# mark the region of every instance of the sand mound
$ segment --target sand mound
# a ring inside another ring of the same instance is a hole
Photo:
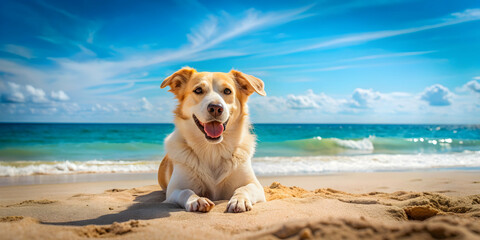
[[[312,194],[311,192],[301,188],[295,186],[291,187],[288,187],[284,186],[277,182],[273,182],[269,187],[264,187],[264,189],[266,196],[267,201],[268,201],[287,198],[294,197],[300,198],[303,197],[311,196]]]
[[[13,222],[22,220],[25,218],[22,216],[5,216],[7,217],[2,217],[0,218],[0,222]]]
[[[332,219],[313,221],[291,222],[275,226],[260,233],[253,234],[247,238],[256,239],[480,239],[480,225],[476,224],[472,224],[471,219],[450,218],[443,216],[435,217],[423,222],[405,222],[397,224],[384,224],[374,223],[365,219]]]
[[[140,227],[142,225],[136,220],[120,223],[115,222],[108,226],[103,226],[89,225],[79,229],[77,232],[79,236],[83,237],[92,238],[107,237],[111,237],[119,235],[123,235],[127,233],[131,232],[136,228]]]
[[[422,192],[412,192],[400,191],[392,193],[372,192],[365,194],[353,194],[331,189],[318,189],[314,191],[316,196],[322,196],[326,198],[333,198],[343,202],[355,204],[379,204],[387,206],[397,206],[399,211],[403,211],[405,214],[397,212],[398,216],[406,215],[406,220],[424,220],[437,215],[453,215],[478,218],[480,215],[480,195],[476,195],[456,197],[442,195],[438,193]],[[391,213],[396,211],[392,208]]]
[[[26,200],[19,203],[5,206],[6,207],[26,206],[34,205],[38,205],[51,204],[56,202],[58,201],[54,201],[46,199],[41,199],[43,200]]]

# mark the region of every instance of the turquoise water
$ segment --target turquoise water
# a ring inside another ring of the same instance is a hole
[[[278,161],[291,162],[298,156],[308,157],[312,161],[326,161],[330,164],[340,161],[358,161],[363,158],[393,161],[396,157],[422,154],[425,159],[441,156],[449,161],[450,167],[455,162],[466,160],[470,166],[480,165],[480,125],[382,125],[344,124],[255,124],[252,131],[259,137],[254,163],[261,163],[262,168],[269,168],[269,162]],[[163,140],[174,128],[172,124],[0,124],[0,176],[15,175],[23,170],[24,174],[49,174],[38,166],[56,168],[48,170],[62,173],[66,171],[80,172],[113,171],[128,168],[124,171],[142,171],[152,169],[164,156]],[[424,163],[426,168],[431,165]],[[462,163],[458,166],[468,166]],[[309,161],[303,164],[309,165]]]

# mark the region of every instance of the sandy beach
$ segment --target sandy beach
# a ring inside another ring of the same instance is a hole
[[[12,186],[4,183],[0,188],[0,210],[2,239],[79,239],[83,238],[154,239],[219,239],[223,238],[254,239],[306,239],[311,238],[334,239],[350,238],[369,239],[480,239],[480,171],[429,171],[425,172],[400,172],[346,173],[310,176],[261,177],[260,181],[264,187],[268,202],[255,205],[252,211],[239,214],[225,213],[227,201],[217,201],[214,209],[208,213],[189,213],[174,205],[162,203],[166,195],[155,182],[154,173],[136,174],[87,174],[65,177],[66,181],[57,184],[59,176],[39,176],[15,180],[24,184]],[[28,184],[38,182],[40,178],[44,184]]]
[[[155,239],[168,240],[253,239],[414,240],[419,239],[480,240],[480,0],[430,1],[357,0],[275,1],[230,1],[0,0],[0,240]]]

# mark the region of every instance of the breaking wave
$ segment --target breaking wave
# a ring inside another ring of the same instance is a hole
[[[39,175],[66,174],[91,173],[117,173],[140,172],[149,172],[154,171],[158,168],[160,161],[103,161],[94,160],[83,162],[74,161],[51,162],[45,161],[22,161],[0,162],[0,176],[16,176]]]
[[[480,151],[480,140],[460,140],[448,138],[444,139],[404,138],[387,138],[373,137],[358,139],[347,139],[329,138],[313,137],[315,138],[288,141],[278,142],[260,142],[257,149],[257,157],[284,156],[307,156],[330,155],[376,154],[406,154],[429,153],[446,153],[453,152],[476,151]]]

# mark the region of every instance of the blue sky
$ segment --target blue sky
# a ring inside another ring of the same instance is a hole
[[[267,97],[252,96],[249,103],[253,122],[374,123],[480,123],[480,1],[355,1],[195,1],[5,1],[0,2],[0,122],[171,122],[175,104],[172,94],[158,87],[164,78],[183,66],[189,66],[201,71],[218,71],[227,72],[233,68],[258,77],[265,81]]]

